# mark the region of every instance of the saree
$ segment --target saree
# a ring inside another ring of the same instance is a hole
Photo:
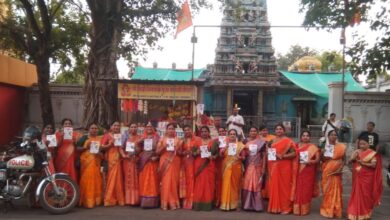
[[[191,153],[191,155],[187,155],[182,157],[181,163],[180,188],[180,196],[183,200],[183,208],[186,209],[192,209],[193,204],[194,190],[195,175],[194,164],[194,158]],[[193,135],[190,140],[184,139],[183,147],[182,151],[193,151],[193,147],[199,148],[200,144],[200,138]]]
[[[131,155],[130,158],[123,158],[122,163],[124,182],[125,204],[128,205],[139,205],[139,182],[138,175],[137,162],[138,156],[136,155]],[[130,136],[130,134],[125,142],[125,148],[127,142],[131,142],[136,144],[137,146],[137,142],[142,138],[138,135],[134,136]],[[125,154],[127,156],[131,154],[125,151],[124,152],[124,156]]]
[[[113,145],[108,148],[105,155],[105,158],[108,164],[108,171],[107,176],[105,193],[104,200],[104,206],[112,206],[117,205],[123,206],[125,203],[124,196],[123,181],[123,177],[122,168],[119,150],[120,146],[113,146]],[[106,133],[103,137],[101,141],[101,145],[105,145],[109,143],[110,140],[113,141],[113,137],[110,133]]]
[[[353,175],[352,190],[350,200],[349,199],[347,214],[348,212],[348,219],[355,220],[367,219],[371,219],[372,209],[373,211],[374,206],[379,205],[383,188],[382,181],[382,163],[380,155],[373,150],[368,149],[364,151],[360,151],[358,156],[363,162],[367,162],[376,161],[376,167],[372,168],[360,165],[356,162],[354,162],[352,171]]]
[[[208,158],[202,158],[199,154],[195,160],[194,166],[195,170],[195,179],[194,196],[193,201],[194,199],[193,209],[199,211],[211,211],[213,207],[213,204],[215,192],[215,160]],[[209,141],[207,145],[208,149],[212,156],[215,156],[218,152],[218,146],[213,145],[213,141]]]
[[[323,199],[320,208],[320,214],[325,217],[332,218],[342,218],[342,210],[343,206],[342,201],[342,175],[338,172],[344,165],[343,159],[345,155],[346,147],[344,144],[338,143],[334,146],[334,154],[332,159],[325,161],[322,165],[322,172],[323,170],[321,185],[322,190],[323,194]]]
[[[232,156],[228,155],[228,148],[224,153],[224,159],[222,163],[222,180],[221,199],[220,210],[233,210],[239,208],[240,204],[240,194],[242,182],[242,173],[243,169],[242,162],[238,157],[241,153],[244,148],[244,146],[241,142],[237,142],[237,147],[236,154]]]
[[[275,161],[268,161],[269,187],[269,197],[268,212],[273,213],[292,213],[292,202],[294,197],[295,189],[296,171],[298,167],[297,164],[296,157],[292,159],[279,159]],[[284,155],[295,148],[295,144],[290,138],[285,137],[277,141],[274,141],[271,147],[276,149],[276,155]]]
[[[216,207],[219,207],[221,202],[221,198],[222,182],[222,171],[223,157],[220,157],[218,154],[218,156],[215,160],[215,194],[214,203]],[[214,149],[216,148],[219,152],[219,139],[217,138],[213,140],[213,147]]]
[[[265,149],[265,140],[255,139],[246,143],[245,149],[248,155],[245,162],[245,170],[243,183],[242,190],[242,206],[244,210],[263,211],[264,208],[262,198],[261,191],[263,180],[263,176]],[[250,148],[256,146],[251,154]]]
[[[316,176],[317,168],[318,164],[306,164],[300,163],[297,174],[296,187],[294,202],[293,207],[293,213],[296,215],[306,215],[310,213],[311,203],[312,198],[318,196],[318,190]],[[307,150],[308,155],[308,159],[311,160],[315,158],[316,154],[319,150],[318,147],[310,143],[304,144],[297,150],[297,155],[302,152],[306,152]]]
[[[72,140],[68,140],[64,139],[60,132],[56,132],[56,135],[58,143],[57,155],[56,156],[54,162],[56,172],[60,172],[68,174],[72,180],[78,183],[78,174],[75,167],[76,151],[75,143],[77,142],[77,139],[82,135],[76,132],[73,132],[73,136]]]
[[[163,210],[174,209],[180,208],[179,198],[179,194],[180,166],[181,160],[177,153],[180,149],[180,141],[178,138],[174,138],[174,143],[175,151],[173,152],[166,150],[167,144],[167,137],[163,137],[159,143],[158,148],[160,152],[161,149],[161,154],[159,164],[158,172],[161,183],[161,207]]]
[[[159,205],[159,182],[157,170],[158,168],[158,161],[151,161],[152,156],[155,156],[155,152],[157,145],[159,139],[157,135],[152,138],[153,143],[153,147],[151,151],[147,151],[143,150],[142,151],[139,156],[138,168],[139,174],[139,184],[140,206],[143,208],[157,208]]]
[[[268,199],[269,197],[268,188],[269,190],[269,175],[267,175],[267,169],[268,171],[267,165],[268,165],[267,163],[265,164],[266,168],[266,172],[263,185],[264,185],[264,189],[263,187],[261,194],[262,192],[262,198],[264,199]],[[271,142],[276,136],[269,134],[265,137],[259,137],[262,139],[268,142]]]
[[[92,208],[98,206],[102,204],[103,194],[103,188],[102,177],[100,171],[102,156],[100,153],[94,154],[90,153],[89,146],[92,141],[101,142],[101,136],[96,137],[88,137],[83,146],[85,151],[81,154],[80,158],[81,168],[80,182],[79,186],[80,190],[80,198],[79,205],[88,208]]]

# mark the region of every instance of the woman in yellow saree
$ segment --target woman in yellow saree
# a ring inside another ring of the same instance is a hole
[[[246,156],[242,155],[242,151],[245,147],[243,143],[237,140],[237,131],[234,129],[230,129],[228,132],[227,147],[220,150],[220,156],[224,158],[222,165],[222,181],[221,200],[220,209],[228,211],[229,210],[236,210],[240,208],[240,193],[242,184],[242,180],[243,166],[242,162]]]

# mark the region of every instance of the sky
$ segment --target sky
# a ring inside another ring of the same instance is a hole
[[[275,55],[279,53],[284,54],[288,51],[291,46],[297,44],[303,47],[307,47],[315,49],[319,52],[333,50],[340,52],[342,51],[342,46],[339,42],[340,34],[341,30],[333,30],[331,33],[324,30],[317,30],[313,29],[307,30],[303,28],[271,28],[272,40],[272,44],[275,50]],[[176,39],[173,38],[174,30],[163,39],[159,40],[158,45],[163,47],[163,50],[151,50],[145,55],[146,59],[141,58],[137,58],[140,65],[144,67],[152,67],[154,62],[157,62],[159,68],[171,68],[173,61],[178,69],[185,69],[192,60],[192,44],[190,41],[194,27],[189,27],[179,34]],[[300,0],[267,0],[268,18],[271,26],[298,26],[302,24],[304,19],[304,14],[299,12],[299,4]],[[205,68],[207,64],[213,64],[217,42],[220,32],[220,28],[196,28],[196,35],[199,41],[195,46],[195,68]],[[219,8],[219,4],[215,3],[214,9],[210,10],[203,9],[197,14],[193,16],[193,25],[220,25],[222,20],[222,13]],[[352,44],[356,32],[366,31],[368,38],[374,39],[376,36],[369,36],[368,25],[361,23],[359,26],[351,27],[346,30],[347,46]],[[122,59],[117,62],[118,69],[121,77],[126,77],[129,69],[125,60]]]

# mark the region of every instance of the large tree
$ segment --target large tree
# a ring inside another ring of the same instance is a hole
[[[369,77],[373,77],[390,69],[390,8],[387,0],[320,0],[301,0],[301,11],[305,13],[305,19],[303,24],[308,27],[319,26],[328,30],[344,28],[355,25],[361,21],[370,24],[371,32],[376,32],[378,36],[374,44],[369,44],[364,37],[366,33],[358,33],[357,39],[350,48],[347,48],[346,53],[353,58],[350,66],[355,73],[364,73],[369,75]]]
[[[88,57],[88,65],[85,77],[85,91],[84,126],[94,122],[104,125],[118,119],[117,89],[115,79],[118,79],[118,71],[116,66],[116,62],[119,57],[125,57],[129,62],[134,55],[145,54],[151,47],[155,47],[158,39],[162,38],[172,31],[175,24],[176,14],[182,1],[164,0],[148,0],[144,1],[132,0],[87,0],[92,22],[90,33],[90,51]],[[191,1],[192,9],[197,9],[202,6],[209,6],[205,0],[198,0],[196,1]]]
[[[38,77],[38,82],[42,121],[45,124],[50,124],[54,125],[54,120],[49,88],[50,72],[50,62],[60,62],[62,67],[73,65],[70,56],[79,59],[82,49],[85,44],[85,38],[87,27],[85,20],[85,16],[72,4],[68,1],[62,0],[5,0],[1,2],[1,8],[6,9],[6,13],[0,15],[0,43],[1,49],[16,57],[32,63],[36,65]]]
[[[308,47],[303,47],[299,45],[292,45],[289,49],[289,51],[285,54],[278,53],[276,56],[277,66],[278,70],[288,70],[289,66],[291,66],[296,61],[301,58],[305,56],[317,56],[318,52],[315,50]]]

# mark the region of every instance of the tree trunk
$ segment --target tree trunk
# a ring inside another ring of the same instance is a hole
[[[86,81],[84,91],[85,89],[84,114],[83,123],[85,127],[92,123],[97,123],[101,125],[108,125],[119,118],[118,110],[117,91],[117,83],[107,79],[118,79],[118,73],[116,63],[118,56],[118,48],[121,40],[122,24],[122,18],[123,0],[103,0],[99,1],[89,0],[87,2],[91,12],[92,24],[92,29],[90,32],[91,43],[88,58],[88,65],[85,77]]]

